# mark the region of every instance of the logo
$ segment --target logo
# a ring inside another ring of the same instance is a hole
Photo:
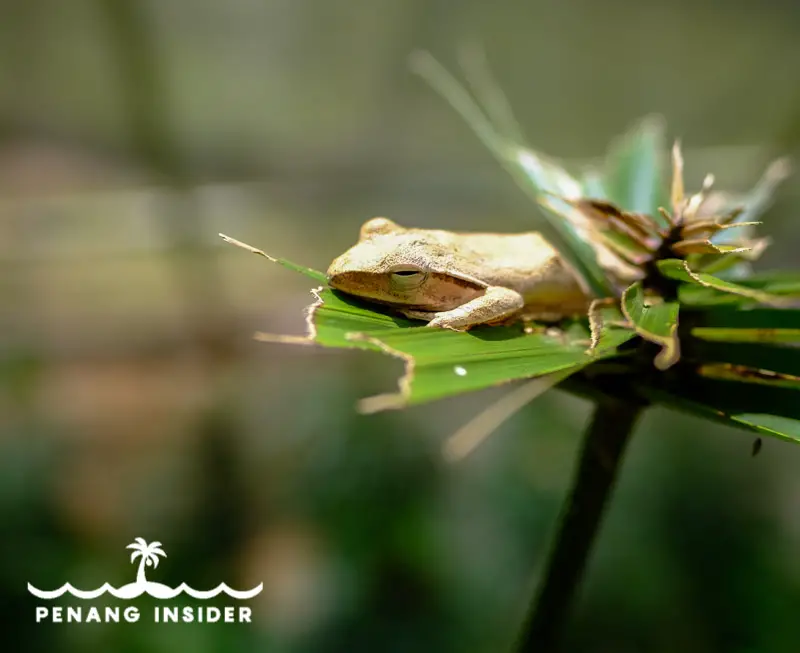
[[[107,583],[94,590],[79,590],[68,582],[57,589],[50,591],[40,590],[28,582],[27,589],[32,595],[42,600],[54,600],[68,593],[78,599],[86,600],[95,599],[106,593],[116,598],[130,600],[145,594],[158,599],[173,599],[182,594],[201,600],[210,599],[223,593],[234,599],[245,600],[255,597],[263,590],[263,582],[247,591],[236,591],[223,582],[212,590],[196,590],[182,582],[176,589],[161,583],[151,581],[146,578],[147,567],[157,568],[161,557],[167,556],[159,541],[148,543],[142,538],[138,537],[125,548],[132,549],[131,563],[139,562],[135,581],[116,588]],[[154,622],[217,622],[251,622],[251,611],[249,607],[236,606],[214,607],[168,607],[156,606],[154,613]],[[58,607],[36,606],[36,622],[47,620],[55,623],[66,622],[120,622],[120,608],[107,606],[102,609],[93,606],[85,610],[80,607]],[[125,621],[138,621],[140,616],[137,607],[128,606],[121,612]]]

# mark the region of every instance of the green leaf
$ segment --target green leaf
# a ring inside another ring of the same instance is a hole
[[[718,309],[702,311],[688,311],[684,313],[683,325],[692,337],[684,341],[685,357],[704,362],[724,362],[759,369],[800,376],[800,347],[782,346],[800,343],[800,310],[765,308],[749,310]]]
[[[794,390],[800,390],[800,376],[778,372],[758,367],[748,366],[736,364],[715,362],[716,363],[704,363],[697,367],[696,373],[704,378],[761,385],[776,388],[784,388]]]
[[[737,306],[753,303],[751,299],[711,288],[686,283],[681,285],[678,289],[679,300],[682,306],[687,307],[714,307]]]
[[[680,359],[680,345],[677,332],[678,326],[679,303],[665,301],[659,297],[647,298],[641,282],[636,282],[624,291],[621,306],[626,319],[631,322],[637,334],[649,341],[662,346],[661,352],[656,356],[654,362],[656,367],[661,370],[666,370]]]
[[[372,310],[367,304],[349,296],[328,288],[312,291],[317,301],[309,307],[307,317],[310,338],[313,342],[328,347],[351,348],[362,348],[380,350],[380,346],[374,342],[364,339],[354,339],[349,336],[354,333],[365,333],[379,335],[384,333],[411,329],[419,332],[421,322]]]
[[[665,127],[663,119],[657,116],[648,116],[622,137],[612,146],[606,159],[604,183],[609,200],[628,211],[649,214],[662,226],[667,226],[666,221],[658,211],[659,206],[667,206],[668,200],[662,175],[663,162],[666,158]]]
[[[692,339],[684,339],[684,359],[700,362],[709,362],[726,363],[797,376],[800,376],[800,349],[793,347],[741,342],[737,343],[708,341]]]
[[[737,280],[740,285],[751,288],[758,289],[773,295],[790,296],[800,297],[800,272],[796,270],[775,270],[753,274],[744,279]]]
[[[721,379],[704,377],[689,367],[667,378],[661,379],[659,387],[674,395],[708,406],[726,415],[753,414],[769,414],[794,419],[800,419],[800,393],[796,387],[782,387],[778,385],[743,382],[738,379]]]
[[[767,343],[771,344],[786,343],[800,343],[800,329],[749,328],[696,327],[691,330],[691,335],[702,340],[732,343]]]
[[[690,314],[690,334],[697,339],[713,342],[740,343],[749,343],[767,345],[800,343],[800,309],[759,308],[750,310],[739,310],[723,309],[709,310]]]
[[[329,347],[364,348],[383,352],[404,360],[406,371],[399,383],[398,392],[365,399],[360,405],[363,412],[402,407],[477,390],[519,379],[536,377],[555,372],[574,373],[594,361],[614,356],[617,347],[633,337],[631,331],[611,327],[605,330],[596,349],[591,355],[586,352],[591,338],[583,325],[574,322],[567,330],[552,329],[526,335],[520,326],[504,327],[480,327],[466,332],[429,328],[421,323],[373,311],[368,305],[329,289],[314,292],[317,301],[310,308],[308,318],[309,334],[304,338],[259,334],[259,339],[274,342],[317,344]]]
[[[729,251],[724,256],[720,256],[718,252],[713,254],[690,254],[685,257],[689,265],[690,269],[731,279],[736,278],[740,278],[751,273],[750,262],[754,259],[750,256],[751,251],[734,253]]]
[[[718,291],[741,296],[762,303],[780,303],[780,299],[767,293],[719,278],[703,272],[694,272],[690,270],[686,261],[678,259],[667,259],[657,262],[658,269],[665,277],[675,280],[695,284]]]
[[[696,401],[690,396],[675,394],[656,389],[645,389],[644,392],[651,400],[684,412],[741,429],[773,437],[782,440],[795,443],[800,443],[800,420],[766,413],[753,413],[745,411],[726,412],[712,405]]]
[[[746,310],[739,310],[728,308],[721,308],[692,312],[692,326],[714,328],[765,329],[800,329],[800,309],[786,309],[766,307],[759,307]]]
[[[800,274],[796,271],[769,271],[755,274],[746,278],[736,280],[736,284],[742,287],[761,291],[775,297],[792,298],[800,298]],[[680,300],[682,304],[694,306],[710,306],[743,304],[747,302],[747,298],[720,291],[713,288],[686,284],[679,289]]]
[[[565,340],[545,334],[493,333],[498,327],[487,327],[464,333],[421,327],[420,330],[405,330],[378,335],[366,334],[358,337],[373,338],[385,351],[406,361],[406,373],[399,385],[399,392],[371,398],[362,402],[361,407],[368,412],[430,401],[505,383],[512,380],[531,378],[562,371],[576,372],[597,358],[606,357],[616,346],[630,337],[626,331],[616,330],[613,338],[602,343],[595,356],[586,355],[586,338]]]

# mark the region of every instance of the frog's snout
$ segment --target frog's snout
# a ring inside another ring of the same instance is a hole
[[[333,260],[329,266],[326,273],[328,284],[335,287],[337,278],[347,269],[348,264],[347,255],[343,254]]]

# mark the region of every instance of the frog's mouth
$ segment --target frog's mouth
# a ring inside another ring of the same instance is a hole
[[[369,302],[397,309],[424,311],[435,311],[450,310],[483,293],[485,286],[475,281],[459,278],[452,275],[435,272],[427,273],[423,283],[413,288],[400,288],[391,282],[389,275],[363,272],[344,272],[328,276],[328,284],[333,289]]]
[[[381,275],[373,275],[362,273],[342,273],[328,278],[328,285],[335,290],[344,294],[361,299],[370,303],[395,308],[402,308],[412,310],[432,310],[431,304],[408,299],[390,293],[388,289],[377,287],[371,282],[376,280]]]

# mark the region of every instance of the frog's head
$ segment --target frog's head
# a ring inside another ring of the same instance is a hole
[[[361,227],[359,242],[332,262],[327,272],[329,285],[334,289],[375,302],[419,310],[434,311],[449,310],[481,294],[485,285],[456,275],[452,266],[453,250],[429,231],[403,228],[388,218],[372,218]]]

